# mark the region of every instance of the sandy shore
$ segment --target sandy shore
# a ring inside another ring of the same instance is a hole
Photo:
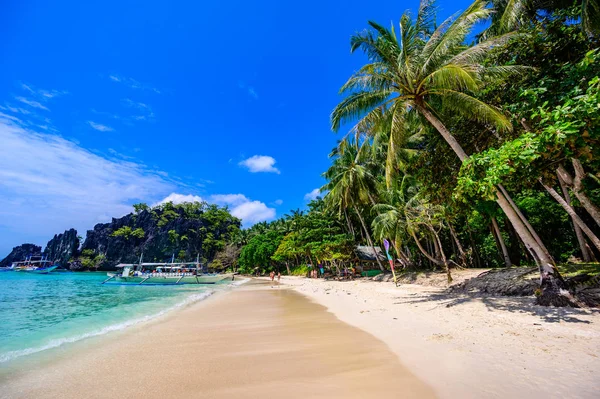
[[[434,389],[440,398],[600,398],[600,312],[587,310],[546,308],[533,305],[533,298],[479,298],[445,295],[442,289],[411,284],[396,288],[393,284],[368,281],[354,281],[338,282],[289,277],[281,281],[325,306],[341,320],[368,332],[386,343],[396,354],[403,364]]]
[[[216,295],[159,320],[118,333],[42,364],[0,376],[0,396],[7,398],[164,398],[168,397],[221,398],[316,398],[435,398],[432,390],[404,367],[384,343],[363,331],[341,322],[324,308],[289,289],[275,288],[259,283]]]

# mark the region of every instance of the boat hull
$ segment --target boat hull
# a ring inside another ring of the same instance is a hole
[[[51,266],[49,267],[39,268],[27,269],[19,270],[26,273],[44,274],[48,274],[49,273],[58,267],[59,266]]]
[[[214,284],[223,280],[233,278],[234,274],[210,274],[194,276],[195,275],[184,276],[173,274],[175,275],[139,275],[123,277],[124,276],[114,273],[108,273],[107,276],[111,279],[104,282],[108,283],[111,282],[127,284],[150,285],[171,285],[194,284]]]

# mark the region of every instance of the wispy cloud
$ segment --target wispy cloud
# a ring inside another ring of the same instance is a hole
[[[258,94],[253,86],[246,85],[246,83],[242,81],[238,82],[238,87],[243,90],[252,98],[256,100],[260,99]]]
[[[274,201],[274,204],[278,206],[279,206],[283,204],[283,200],[279,199],[278,199]]]
[[[319,188],[315,188],[310,192],[304,195],[304,199],[305,201],[309,201],[314,200],[321,195],[320,190]]]
[[[280,170],[273,165],[277,162],[274,158],[270,156],[260,155],[255,155],[238,163],[240,164],[238,165],[248,168],[249,171],[253,173],[263,172],[267,172],[280,174]]]
[[[137,110],[138,114],[131,117],[132,119],[137,120],[149,120],[154,118],[154,113],[149,105],[141,102],[137,102],[127,98],[122,100],[122,103],[127,107]]]
[[[150,85],[142,83],[132,78],[126,77],[120,75],[114,74],[109,75],[109,79],[115,82],[121,83],[131,88],[136,89],[146,90],[154,92],[160,95],[161,91],[158,89]]]
[[[140,164],[124,160],[109,159],[93,153],[72,142],[58,136],[20,127],[12,118],[0,115],[0,141],[3,147],[3,154],[0,158],[0,218],[3,226],[0,230],[0,250],[22,243],[18,241],[27,236],[29,240],[38,238],[38,243],[44,243],[56,233],[72,227],[83,233],[96,223],[110,221],[110,217],[123,215],[131,211],[131,203],[138,201],[153,201],[176,189],[176,185]]]
[[[21,88],[27,91],[36,97],[44,99],[51,99],[55,97],[65,95],[69,92],[62,90],[51,90],[39,89],[30,84],[21,83]]]
[[[157,203],[173,202],[175,204],[187,202],[200,202],[204,201],[224,206],[228,206],[232,215],[241,219],[244,226],[250,226],[258,222],[271,220],[275,218],[276,214],[276,210],[268,207],[265,203],[256,200],[252,200],[241,194],[217,194],[211,195],[205,198],[196,195],[188,194],[172,193]]]
[[[44,105],[37,101],[26,98],[21,96],[18,96],[14,98],[16,100],[23,103],[28,105],[34,108],[36,108],[48,111],[50,110]]]
[[[101,124],[91,121],[86,122],[94,129],[103,132],[107,132],[115,130],[113,128],[106,125]]]

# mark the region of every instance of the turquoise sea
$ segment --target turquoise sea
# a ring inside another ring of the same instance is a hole
[[[148,286],[135,286],[100,284],[106,277],[106,273],[62,273],[39,275],[20,272],[0,272],[0,366],[15,359],[89,338],[124,329],[130,326],[146,321],[193,302],[201,300],[218,290],[222,290],[231,285],[231,281],[212,285]]]

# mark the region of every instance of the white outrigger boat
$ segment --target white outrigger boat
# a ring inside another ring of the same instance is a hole
[[[47,274],[55,270],[58,266],[51,261],[43,257],[39,257],[41,259],[33,260],[38,257],[30,257],[24,261],[19,262],[15,262],[11,265],[11,269],[17,272],[23,272],[39,274]]]
[[[122,270],[115,273],[107,273],[108,278],[101,283],[103,284],[112,281],[120,283],[143,285],[170,285],[193,284],[214,284],[222,280],[234,278],[234,273],[204,273],[199,263],[195,262],[181,263],[169,263],[150,263],[128,264],[120,264],[115,267]]]

